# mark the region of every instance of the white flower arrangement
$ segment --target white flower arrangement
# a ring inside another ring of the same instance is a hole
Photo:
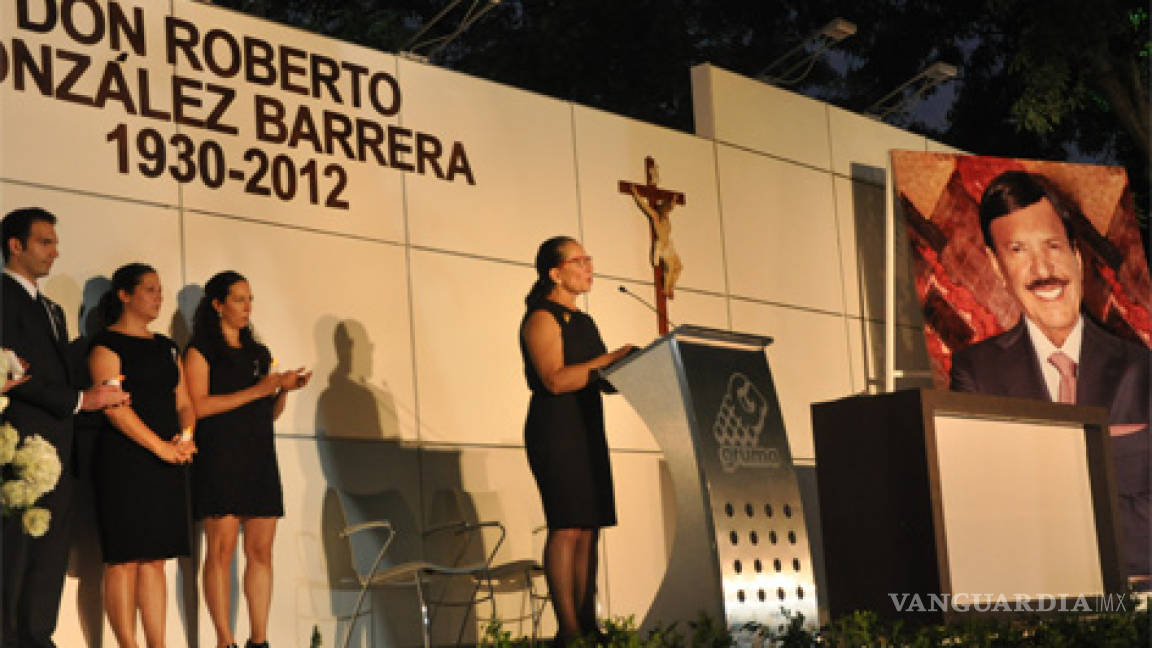
[[[0,424],[0,507],[4,515],[21,514],[21,521],[25,532],[32,537],[41,537],[48,531],[52,515],[47,509],[33,506],[38,499],[55,488],[61,474],[62,466],[54,446],[40,435],[32,435],[20,442],[18,431],[9,422]],[[16,369],[23,369],[8,350],[0,348],[0,377],[6,379]],[[7,397],[0,395],[0,412],[4,411],[9,403]]]
[[[6,512],[9,511],[19,511],[27,508],[35,502],[36,497],[30,485],[25,481],[18,479],[12,479],[5,482],[0,487],[0,499]]]
[[[56,485],[61,473],[61,463],[53,445],[38,435],[32,435],[24,440],[23,444],[16,450],[12,463],[16,470],[17,478],[26,482],[36,498],[52,490]]]
[[[6,422],[0,425],[0,465],[6,465],[12,462],[14,457],[19,440],[18,431],[10,424]],[[0,411],[4,411],[1,407]]]
[[[48,531],[51,519],[51,514],[47,509],[40,507],[33,507],[28,509],[23,513],[22,522],[25,532],[32,537],[41,537]]]

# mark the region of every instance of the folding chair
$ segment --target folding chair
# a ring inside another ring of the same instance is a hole
[[[487,552],[481,561],[460,565],[445,565],[422,560],[406,560],[395,563],[384,563],[388,553],[397,537],[397,531],[388,519],[375,519],[352,524],[341,531],[338,536],[350,542],[353,558],[353,567],[361,587],[343,644],[344,648],[349,644],[369,587],[412,586],[416,592],[421,618],[421,630],[424,648],[430,648],[431,625],[435,607],[446,606],[472,607],[485,600],[495,605],[494,584],[489,576],[491,560],[503,542],[505,533],[503,525],[495,521],[469,523],[455,522],[431,528],[421,534],[423,538],[445,533],[478,535],[484,529],[491,528],[499,531],[499,537],[491,551]],[[426,589],[433,581],[466,577],[476,584],[472,591],[472,596],[465,600],[429,600]],[[372,508],[364,505],[364,500],[377,496],[369,496],[340,493],[340,501],[345,510],[345,520],[351,520],[361,516],[356,514]],[[357,568],[354,557],[367,548],[375,549],[375,556],[368,570]],[[476,595],[481,587],[487,588],[486,595],[477,599]],[[463,626],[458,636],[458,644],[463,634]]]

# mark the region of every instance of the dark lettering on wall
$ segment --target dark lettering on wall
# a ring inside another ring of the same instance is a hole
[[[338,112],[323,110],[325,138],[324,153],[331,155],[334,151],[334,142],[338,142],[344,155],[349,159],[355,159],[355,155],[348,139],[352,133],[352,124],[348,117]]]
[[[195,79],[174,75],[172,79],[172,91],[173,121],[178,124],[196,127],[203,127],[205,122],[187,114],[186,108],[198,108],[202,106],[202,102],[199,97],[189,93],[190,90],[199,90],[203,88],[203,83]]]
[[[238,74],[242,65],[240,45],[230,33],[220,29],[212,29],[205,34],[203,47],[204,53],[204,62],[212,73],[223,78],[230,78]],[[222,43],[227,51],[227,64],[222,64],[217,57],[217,43]]]
[[[236,98],[236,90],[230,87],[213,84],[207,84],[205,89],[217,97],[217,101],[205,122],[206,128],[218,132],[233,135],[238,134],[239,130],[236,126],[223,123],[222,120],[227,110]]]
[[[445,179],[439,163],[439,158],[443,152],[443,148],[439,139],[434,136],[423,133],[417,133],[416,138],[417,164],[417,172],[421,174],[425,173],[425,168],[426,162],[431,168],[438,179]]]
[[[35,34],[53,33],[80,45],[69,50],[13,38],[0,44],[0,83],[10,82],[17,91],[99,109],[122,109],[125,114],[236,137],[242,132],[232,114],[240,83],[274,88],[281,98],[255,94],[251,105],[255,119],[255,138],[260,142],[430,176],[450,182],[459,177],[474,186],[475,175],[463,143],[396,123],[404,95],[395,74],[305,49],[297,43],[284,44],[197,23],[175,16],[156,16],[156,27],[163,20],[163,58],[173,69],[157,70],[160,60],[129,59],[130,54],[147,57],[148,33],[143,7],[115,0],[15,0],[17,26]],[[247,192],[287,200],[306,194],[312,204],[348,209],[342,193],[349,183],[345,169],[320,157],[299,160],[287,152],[247,148],[243,159],[256,165],[246,170],[225,165],[227,147],[214,140],[195,141],[189,133],[166,134],[160,126],[130,130],[123,124],[107,134],[107,141],[117,144],[117,168],[122,173],[142,173],[147,177],[171,177],[180,183],[199,182],[213,190],[232,180],[246,181]],[[283,99],[282,91],[316,100],[312,106]],[[91,48],[102,46],[120,54],[111,56]],[[321,188],[334,187],[325,201]],[[340,107],[325,110],[320,102]],[[157,58],[161,45],[152,43]]]
[[[57,58],[72,64],[70,68],[57,85],[55,91],[55,97],[61,100],[84,105],[93,105],[93,99],[73,92],[74,87],[91,65],[91,57],[63,50],[57,50]]]
[[[276,81],[276,73],[272,63],[274,55],[274,49],[268,42],[258,38],[246,36],[243,41],[244,45],[245,71],[245,80],[250,83],[267,86],[271,86]]]
[[[313,55],[311,61],[312,97],[321,98],[320,86],[327,89],[329,95],[334,102],[338,104],[342,103],[341,95],[335,84],[340,75],[340,69],[337,63],[331,58],[321,55]]]
[[[137,55],[146,56],[146,49],[143,8],[133,7],[131,20],[117,1],[109,2],[107,16],[99,3],[94,0],[65,0],[58,6],[56,0],[40,0],[37,4],[42,10],[38,16],[33,16],[28,0],[17,0],[17,25],[19,29],[39,33],[49,33],[60,24],[71,40],[84,45],[94,45],[108,35],[111,49],[122,50],[125,39]],[[87,32],[80,29],[82,24],[88,24]],[[85,17],[89,20],[80,20]]]
[[[389,151],[388,155],[392,162],[392,167],[406,171],[412,171],[414,167],[412,163],[401,158],[400,155],[406,155],[412,152],[412,146],[407,142],[402,140],[409,140],[412,136],[412,130],[397,126],[391,125],[387,127],[388,139],[388,147]]]
[[[37,66],[32,53],[21,39],[13,39],[13,73],[15,90],[24,91],[26,86],[26,75],[30,76],[41,94],[45,96],[52,96],[52,52],[50,47],[46,45],[40,46],[40,62]]]
[[[369,85],[369,96],[374,108],[383,116],[390,116],[394,115],[399,111],[401,102],[401,93],[399,85],[395,78],[391,75],[385,72],[378,72],[371,77]],[[386,106],[382,103],[380,93],[380,85],[383,83],[387,84],[389,88],[392,102]]]
[[[94,45],[103,39],[106,25],[104,15],[99,5],[93,0],[64,0],[60,10],[63,27],[66,33],[76,42],[87,45]],[[85,34],[80,32],[77,26],[75,8],[79,3],[87,7],[92,17],[92,28],[91,33]]]
[[[50,0],[40,3],[45,9],[45,15],[42,21],[35,20],[29,12],[28,0],[17,0],[17,25],[19,29],[39,33],[47,33],[54,29],[58,19],[58,10],[55,0]]]
[[[306,53],[302,50],[289,46],[281,45],[279,49],[280,58],[281,88],[285,91],[303,95],[309,93],[307,88],[294,82],[293,77],[306,73],[307,69],[302,65],[295,63],[293,59],[305,59]]]
[[[384,131],[380,125],[369,120],[357,119],[356,124],[357,128],[358,158],[362,162],[366,160],[366,152],[371,150],[378,165],[387,166],[386,158],[380,148],[384,141]]]
[[[138,70],[138,83],[140,91],[140,114],[145,117],[160,120],[167,121],[172,117],[169,112],[154,109],[151,104],[151,98],[149,74],[147,69],[142,68]]]
[[[317,133],[316,127],[310,111],[306,106],[300,106],[297,111],[296,115],[287,144],[290,147],[296,148],[301,140],[305,140],[312,145],[314,150],[318,153],[322,152],[323,148]]]
[[[279,144],[284,142],[287,137],[287,129],[284,123],[286,112],[284,105],[277,99],[261,95],[255,95],[256,139],[265,142]]]
[[[120,65],[113,60],[107,63],[94,99],[94,106],[103,108],[110,99],[119,101],[128,114],[136,114],[135,105]]]
[[[134,53],[140,56],[146,56],[146,41],[144,27],[144,16],[142,7],[133,7],[131,24],[124,11],[117,2],[110,2],[109,7],[109,28],[111,49],[118,51],[122,50],[121,38],[126,39],[130,45]]]
[[[347,173],[339,164],[329,163],[323,169],[324,181],[320,180],[319,163],[314,159],[308,159],[300,166],[292,156],[284,154],[271,155],[256,147],[246,149],[242,156],[245,163],[255,162],[255,166],[230,166],[224,146],[211,138],[198,142],[184,133],[175,133],[166,139],[157,129],[143,128],[133,138],[125,123],[121,123],[106,134],[105,141],[115,145],[116,171],[125,175],[135,172],[149,178],[158,178],[167,174],[181,184],[199,181],[205,187],[216,191],[230,181],[244,183],[243,190],[249,194],[262,197],[272,197],[287,202],[301,196],[313,205],[320,205],[323,188],[329,189],[323,203],[326,208],[349,209],[349,202],[341,197],[347,186]],[[136,165],[130,163],[135,159],[140,160]]]
[[[180,65],[176,55],[178,51],[183,54],[184,60],[195,72],[204,69],[194,51],[195,46],[199,41],[199,32],[195,24],[173,16],[166,16],[165,23],[166,60],[169,65]]]
[[[360,108],[362,104],[361,93],[361,78],[368,72],[368,68],[349,62],[345,61],[341,63],[341,67],[350,73],[350,80],[352,93],[352,106],[356,108]]]
[[[454,142],[449,162],[449,167],[446,179],[451,182],[457,173],[463,173],[469,185],[475,185],[475,180],[463,145],[459,142]]]

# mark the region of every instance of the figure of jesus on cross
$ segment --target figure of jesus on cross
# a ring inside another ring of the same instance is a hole
[[[649,156],[645,158],[646,184],[641,185],[625,181],[619,181],[619,191],[632,195],[637,205],[648,218],[651,239],[650,262],[653,267],[660,335],[666,334],[668,330],[666,299],[674,299],[674,288],[683,268],[683,264],[672,243],[670,214],[676,205],[685,205],[684,193],[659,188],[659,170],[653,157]]]

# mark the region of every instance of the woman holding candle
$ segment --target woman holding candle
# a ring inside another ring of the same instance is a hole
[[[229,270],[210,277],[194,315],[192,338],[185,354],[190,396],[199,420],[197,440],[200,452],[193,468],[193,517],[202,520],[206,539],[206,551],[202,577],[205,600],[217,634],[217,646],[224,648],[236,646],[229,620],[231,605],[230,577],[232,558],[242,529],[246,562],[243,581],[251,626],[246,648],[267,648],[267,628],[272,589],[272,547],[278,518],[283,516],[283,498],[274,444],[273,422],[283,410],[288,392],[304,387],[312,374],[301,369],[276,372],[270,351],[254,339],[250,321],[253,298],[249,283],[241,274]]]

